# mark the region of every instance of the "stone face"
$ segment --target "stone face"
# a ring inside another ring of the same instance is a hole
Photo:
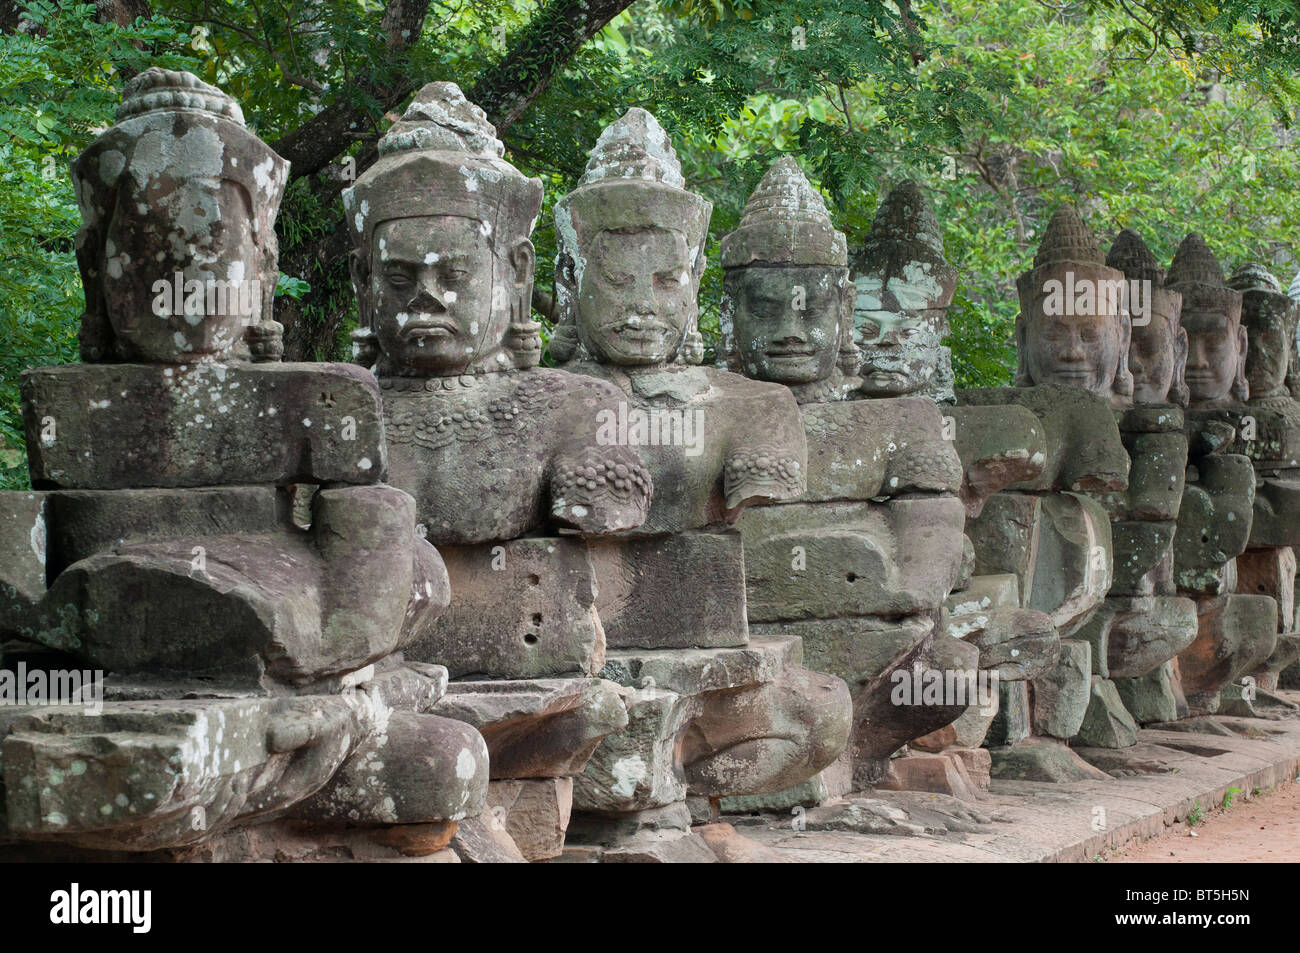
[[[1192,232],[1181,242],[1168,272],[1167,286],[1183,296],[1182,325],[1189,337],[1186,377],[1192,408],[1211,407],[1233,402],[1243,403],[1249,396],[1249,386],[1246,380],[1247,332],[1241,323],[1242,295],[1225,284],[1221,267],[1200,235]]]
[[[1053,384],[1085,390],[1110,402],[1116,408],[1132,403],[1133,378],[1128,368],[1131,328],[1127,304],[1127,285],[1124,273],[1104,264],[1097,242],[1072,205],[1058,208],[1045,232],[1031,271],[1017,279],[1021,311],[1017,321],[1017,349],[1020,362],[1016,385]]]
[[[1198,623],[1194,601],[1184,597],[1157,597],[1117,598],[1111,597],[1079,636],[1104,627],[1106,635],[1104,640],[1106,669],[1095,673],[1110,678],[1131,678],[1143,675],[1182,652],[1196,637]]]
[[[1188,334],[1181,326],[1182,294],[1165,287],[1165,274],[1139,234],[1131,229],[1122,229],[1106,256],[1106,264],[1123,272],[1128,283],[1130,311],[1133,315],[1131,339],[1128,356],[1129,369],[1134,379],[1134,402],[1139,405],[1188,405],[1188,392],[1184,378],[1188,347]]]
[[[22,376],[22,394],[32,485],[46,488],[95,489],[308,483],[372,484],[380,481],[387,468],[377,385],[363,369],[341,364],[190,364],[186,365],[86,364],[28,370]]]
[[[906,180],[893,188],[879,206],[868,239],[852,255],[851,266],[856,295],[853,319],[855,334],[862,356],[862,394],[875,398],[915,394],[946,403],[952,400],[952,372],[949,351],[939,343],[947,332],[946,310],[952,299],[959,275],[946,260],[939,226],[918,184]]]
[[[245,127],[241,109],[230,97],[191,74],[151,67],[133,78],[126,87],[115,125],[100,135],[73,163],[72,175],[83,222],[75,245],[87,302],[80,335],[82,359],[89,362],[134,361],[182,364],[250,351],[245,334],[264,348],[280,329],[271,319],[272,300],[278,276],[274,223],[288,177],[288,164]]]
[[[719,647],[744,645],[747,639],[742,540],[737,532],[690,532],[644,539],[592,541],[590,551],[598,582],[596,606],[609,648]],[[676,608],[672,614],[663,612],[668,604]]]
[[[440,546],[450,581],[454,604],[405,649],[406,658],[445,665],[454,677],[540,678],[568,674],[595,675],[604,665],[605,637],[596,609],[595,570],[585,542],[571,538],[538,537],[474,546]]]

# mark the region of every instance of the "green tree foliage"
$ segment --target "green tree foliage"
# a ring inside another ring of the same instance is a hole
[[[251,127],[294,163],[280,216],[281,268],[277,305],[291,359],[340,359],[355,319],[339,193],[376,158],[376,141],[420,85],[436,79],[455,79],[499,127],[511,161],[546,185],[546,205],[534,237],[540,265],[535,306],[547,320],[554,246],[549,208],[578,179],[599,130],[633,104],[651,109],[673,136],[688,180],[715,204],[700,316],[707,341],[715,338],[721,278],[715,243],[735,225],[749,191],[775,157],[794,154],[823,192],[852,246],[864,238],[882,193],[905,176],[927,188],[963,279],[951,312],[955,367],[960,385],[1006,384],[1013,368],[1014,277],[1028,267],[1042,228],[1059,202],[1075,201],[1105,242],[1124,225],[1138,228],[1165,261],[1186,231],[1202,230],[1227,267],[1252,258],[1295,269],[1297,162],[1292,129],[1300,68],[1300,24],[1294,0],[1146,3],[1135,0],[950,0],[927,2],[852,0],[394,0],[104,0],[94,5],[42,0],[15,5],[0,0],[0,403],[0,485],[22,486],[21,445],[16,376],[23,367],[75,359],[81,295],[72,246],[78,221],[67,163],[112,121],[124,81],[150,63],[190,69],[240,100]]]

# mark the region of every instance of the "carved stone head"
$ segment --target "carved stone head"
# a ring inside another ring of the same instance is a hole
[[[1165,287],[1165,274],[1141,236],[1134,230],[1124,229],[1118,235],[1106,257],[1106,264],[1123,272],[1131,293],[1145,300],[1140,308],[1132,308],[1132,330],[1128,361],[1134,384],[1133,400],[1137,404],[1174,404],[1186,408],[1188,401],[1188,390],[1184,379],[1189,337],[1181,324],[1182,295]]]
[[[665,131],[648,111],[634,107],[602,132],[577,187],[557,203],[554,212],[558,251],[555,278],[557,327],[550,348],[557,360],[588,359],[602,363],[627,366],[659,365],[674,361],[696,331],[698,286],[704,269],[704,247],[712,204],[686,189],[678,159]]]
[[[721,239],[721,256],[725,273],[722,312],[723,347],[733,369],[753,378],[797,387],[827,381],[838,374],[837,363],[855,371],[857,359],[852,340],[852,286],[848,279],[846,237],[834,229],[822,200],[792,158],[785,157],[769,169],[750,198],[737,229]]]
[[[374,354],[380,376],[446,377],[536,366],[540,357],[540,326],[529,317],[536,255],[529,237],[542,203],[542,185],[503,160],[504,148],[482,110],[468,101],[455,83],[441,82],[426,85],[380,141],[378,161],[342,196],[354,243],[351,266],[362,321],[357,350]]]
[[[1252,400],[1290,395],[1286,388],[1286,378],[1294,347],[1297,312],[1300,306],[1282,291],[1277,279],[1263,264],[1245,263],[1235,270],[1227,282],[1229,286],[1242,294],[1242,324],[1247,333],[1248,345],[1245,372]]]
[[[272,301],[277,278],[278,247],[273,227],[287,179],[288,164],[245,127],[241,109],[229,96],[189,74],[154,67],[129,81],[114,125],[93,142],[72,164],[72,177],[83,222],[77,237],[77,255],[86,297],[80,340],[84,362],[132,361],[176,364],[236,356],[248,329],[272,327]]]
[[[861,353],[862,394],[874,397],[891,397],[920,393],[942,400],[952,400],[952,374],[948,350],[940,343],[947,333],[947,312],[957,284],[957,270],[946,261],[939,226],[919,186],[910,180],[900,183],[889,193],[877,211],[871,232],[861,249],[854,253],[851,264],[856,293],[854,322],[857,345]]]
[[[1225,284],[1221,267],[1201,236],[1192,232],[1182,242],[1176,252],[1167,277],[1167,286],[1183,294],[1182,324],[1189,336],[1189,350],[1186,368],[1186,378],[1192,407],[1224,402],[1245,402],[1251,394],[1246,378],[1247,332],[1241,323],[1242,295]]]
[[[1132,402],[1134,382],[1128,367],[1131,326],[1125,303],[1125,274],[1105,264],[1098,243],[1073,206],[1060,207],[1048,225],[1031,271],[1017,279],[1021,310],[1016,323],[1019,364],[1017,385],[1053,384],[1081,388],[1109,400],[1113,407],[1124,407]]]

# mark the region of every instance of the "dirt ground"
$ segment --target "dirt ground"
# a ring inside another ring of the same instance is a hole
[[[1212,812],[1207,808],[1203,820],[1189,828],[1186,823],[1179,823],[1152,839],[1124,849],[1104,859],[1111,863],[1300,862],[1300,783],[1291,782],[1248,799],[1239,794],[1231,807],[1225,810],[1217,804]]]

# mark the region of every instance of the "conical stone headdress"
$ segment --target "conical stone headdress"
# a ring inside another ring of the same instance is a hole
[[[847,266],[847,244],[844,234],[834,228],[824,202],[792,157],[782,157],[769,168],[748,200],[738,227],[721,240],[721,262],[724,268],[742,267],[756,262],[772,264]]]
[[[939,224],[919,185],[911,180],[904,180],[891,190],[877,209],[869,235],[852,259],[852,273],[860,291],[878,288],[879,308],[885,310],[945,309],[951,304],[958,278],[958,270],[947,261]],[[897,287],[900,283],[910,290],[927,288],[925,302],[898,300]]]
[[[1226,285],[1220,264],[1200,234],[1194,232],[1187,235],[1176,251],[1166,279],[1166,285],[1180,291],[1184,297],[1184,315],[1191,311],[1225,313],[1233,325],[1240,321],[1242,302],[1241,294]]]
[[[1106,256],[1105,263],[1109,266],[1122,271],[1129,280],[1149,280],[1155,288],[1165,283],[1165,272],[1159,265],[1157,260],[1139,233],[1132,229],[1126,228],[1120,231]]]
[[[400,218],[445,215],[466,217],[486,223],[494,242],[501,236],[528,237],[540,210],[543,191],[540,179],[527,177],[503,159],[504,147],[482,109],[468,101],[455,82],[434,82],[423,87],[397,121],[379,142],[380,159],[342,194],[348,224],[357,248],[368,247],[375,227],[382,222]]]

